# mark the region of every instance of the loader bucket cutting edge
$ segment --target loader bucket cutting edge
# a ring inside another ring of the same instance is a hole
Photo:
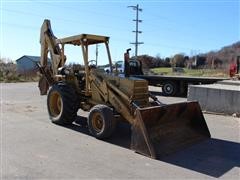
[[[206,123],[198,102],[185,102],[183,103],[178,103],[169,105],[149,107],[147,108],[137,108],[135,112],[135,118],[132,127],[131,148],[137,152],[155,159],[155,158],[172,153],[183,148],[209,138],[211,136]]]

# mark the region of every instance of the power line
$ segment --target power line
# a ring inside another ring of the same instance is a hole
[[[5,9],[1,9],[4,11],[14,13],[25,15],[29,15],[39,17],[44,19],[45,18],[47,17],[45,15],[45,17],[41,15],[39,14],[29,12],[25,12],[17,10],[8,9],[4,8]],[[53,18],[50,18],[50,16],[49,17],[50,19],[54,19],[60,21],[71,23],[77,24],[76,23],[80,24],[79,23],[88,25],[92,26],[96,26],[95,24],[87,23],[89,22],[84,22],[76,21],[71,19],[61,18],[51,16]],[[127,29],[119,27],[114,28],[111,26],[105,26],[101,25],[100,27],[98,24],[98,28],[107,29],[111,29],[109,28],[118,30],[120,29],[121,30],[127,30]]]
[[[34,13],[21,11],[17,10],[8,9],[6,8],[2,8],[2,10],[7,12],[19,14],[26,15],[26,16],[29,15],[37,17],[44,18],[42,15]],[[70,19],[55,17],[51,17],[56,20],[70,23],[74,23],[74,24],[78,23],[92,25],[91,23],[81,22]],[[109,26],[101,26],[103,25],[99,26],[98,27],[106,29],[113,28]],[[151,30],[146,32],[153,32],[157,30],[155,29]],[[120,27],[116,28],[117,29],[127,30],[128,29],[122,28],[118,28]],[[167,28],[169,30],[173,30],[175,29]],[[57,6],[60,7],[62,6]],[[154,25],[153,23],[152,25]],[[50,19],[50,16],[49,17]],[[165,28],[166,30],[166,27]]]
[[[1,10],[6,11],[20,14],[36,16],[40,17],[44,17],[42,15],[29,12],[18,11],[9,9],[3,9]],[[18,26],[19,28],[32,29],[39,29],[39,27],[35,27],[25,26],[21,24],[13,24],[4,22],[3,24],[10,26]],[[62,21],[75,23],[77,23],[75,22],[80,23],[80,22],[68,19],[58,18],[54,18],[54,19]],[[191,48],[181,47],[176,47],[160,44],[154,44],[159,46],[162,47],[166,47],[185,49],[189,49]],[[134,21],[136,21],[136,23],[141,22],[139,21],[143,22],[142,21],[136,18]],[[137,35],[141,32],[137,29],[138,30],[134,31]],[[150,45],[151,47],[151,43],[149,44],[147,44],[147,46]],[[117,41],[121,41],[122,39],[121,40],[117,40]],[[67,32],[65,31],[64,31],[65,33]],[[134,7],[136,7],[135,5]],[[126,30],[125,28],[124,30]],[[127,39],[126,41],[128,41]],[[136,33],[137,32],[139,33]],[[138,43],[139,45],[139,42]]]
[[[19,28],[32,31],[37,32],[39,31],[39,27],[29,26],[24,26],[26,25],[12,23],[2,22],[0,20],[0,24],[2,24],[16,28]],[[174,46],[166,44],[152,43],[146,43],[145,46],[160,47],[162,47],[172,49],[176,49],[191,50],[195,50],[195,51],[197,50],[189,47],[186,47]],[[111,42],[125,42],[129,40],[127,39],[121,39],[115,38],[113,37]],[[96,48],[96,54],[97,52],[97,46]]]
[[[81,12],[85,12],[91,14],[98,14],[104,16],[115,18],[123,19],[124,18],[129,18],[126,16],[117,16],[111,13],[112,14],[108,13],[104,13],[96,11],[93,11],[91,8],[91,10],[81,9],[75,7],[67,6],[64,5],[64,7],[62,6],[56,5],[56,3],[53,4],[53,3],[47,1],[45,2],[38,2],[36,3],[40,3],[46,6],[56,7],[64,9],[64,10],[69,9],[71,10],[79,13],[81,10]]]
[[[18,24],[6,22],[0,21],[0,24],[3,25],[4,23],[4,25],[16,28],[26,29],[27,30],[31,30],[35,32],[37,32],[37,29],[39,32],[40,28],[38,27],[31,26],[20,24]]]
[[[2,9],[3,11],[7,11],[9,12],[23,14],[27,15],[31,15],[40,17],[44,18],[43,17],[42,15],[29,12],[25,12],[17,10],[6,9]],[[156,15],[158,14],[149,14],[153,16],[151,17],[157,18],[156,20],[158,21],[163,20],[167,20],[169,23],[170,21],[174,22],[172,19],[162,16]],[[158,28],[156,28],[156,27],[161,24],[148,22],[146,23],[152,25],[147,27],[155,27],[154,29],[145,31],[146,32],[150,33],[155,32],[159,32]],[[73,19],[66,19],[64,18],[52,17],[56,20],[62,21],[70,23],[80,23],[80,22],[72,20]],[[77,11],[77,9],[73,8],[68,8],[60,6],[53,5],[48,3],[41,3],[44,5],[56,7],[68,9]],[[175,32],[176,30],[177,29],[166,27],[165,25],[164,29],[170,31]],[[100,25],[99,28],[103,28],[106,29],[112,28],[113,27]],[[190,36],[194,38],[197,36],[199,36],[199,34],[189,34],[188,32],[188,37]],[[183,32],[182,27],[184,27],[188,24],[185,23],[185,25],[180,27],[182,28],[177,30],[178,32],[181,31],[184,33],[186,33],[186,31],[184,31]],[[218,41],[218,39],[212,37],[208,37],[208,39],[210,39],[214,41]],[[117,27],[115,28],[112,29],[117,29],[128,30],[121,27]],[[92,25],[91,23],[85,22],[81,22],[81,24],[85,24]],[[94,11],[89,11],[83,10],[83,11],[91,13],[92,12],[96,13],[98,12]],[[189,29],[195,27],[191,25],[189,25]],[[107,13],[103,14],[102,13],[97,13],[102,15],[107,15]],[[119,18],[121,17],[119,16],[114,16]],[[111,16],[109,15],[107,16],[111,17],[112,17],[112,13]],[[176,24],[177,21],[175,21],[175,24]],[[42,2],[37,2],[40,3]]]

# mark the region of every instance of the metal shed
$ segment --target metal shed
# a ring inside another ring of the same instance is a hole
[[[35,56],[23,55],[23,56],[16,60],[17,66],[17,72],[21,74],[31,73],[35,73],[37,70],[37,66],[36,64],[40,62],[40,58],[39,56]],[[50,60],[49,63],[50,65]]]

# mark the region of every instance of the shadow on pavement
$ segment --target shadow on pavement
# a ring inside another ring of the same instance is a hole
[[[198,144],[166,157],[162,158],[161,161],[162,161],[195,171],[201,173],[211,176],[215,177],[219,177],[223,175],[230,170],[235,167],[240,167],[240,144],[238,143],[222,140],[212,138],[210,139]]]
[[[118,122],[117,125],[116,129],[110,138],[108,138],[105,140],[104,141],[109,143],[117,145],[125,148],[130,149],[131,137],[131,127],[128,123],[122,122]],[[70,126],[65,127],[82,133],[83,133],[87,135],[92,136],[89,131],[87,125],[87,119],[86,117],[78,116],[74,123]]]
[[[156,91],[151,91],[149,92],[156,96],[165,96],[162,92]],[[171,97],[182,97],[186,98],[187,96],[187,94],[185,93],[183,94],[177,94]]]
[[[184,168],[191,170],[208,175],[214,177],[219,177],[223,175],[230,170],[235,167],[240,167],[240,143],[233,142],[217,139],[212,138],[205,141],[187,148],[178,152],[159,158],[158,160]],[[131,126],[128,124],[123,122],[119,122],[117,126],[116,130],[110,138],[105,140],[105,142],[120,146],[125,148],[130,149],[131,137]],[[88,130],[87,125],[87,121],[85,117],[78,116],[74,124],[66,128],[68,128],[91,136]]]
[[[162,92],[155,91],[151,91],[149,92],[156,96],[164,96]]]

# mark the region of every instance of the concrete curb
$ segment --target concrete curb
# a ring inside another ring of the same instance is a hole
[[[190,85],[188,91],[188,95],[187,100],[191,101],[195,100],[198,101],[202,109],[202,110],[233,115],[234,114],[240,114],[240,83],[234,84],[234,82],[227,82],[221,83],[220,81],[220,83],[208,85]]]

